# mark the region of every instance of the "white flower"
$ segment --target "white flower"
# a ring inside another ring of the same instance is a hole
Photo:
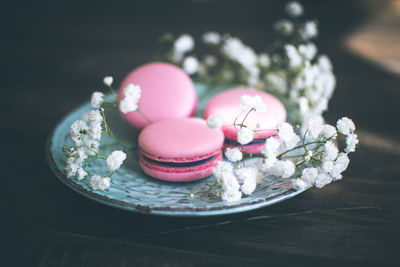
[[[79,168],[77,171],[77,175],[76,173],[77,177],[75,177],[79,180],[81,180],[85,178],[88,174],[87,173],[83,168]]]
[[[213,129],[215,128],[219,128],[223,126],[224,122],[224,117],[222,115],[218,114],[212,114],[208,117],[207,121],[207,125],[208,127]]]
[[[317,24],[313,21],[309,21],[305,23],[303,27],[300,31],[300,33],[303,39],[306,40],[316,37],[318,35],[318,31]]]
[[[276,156],[276,155],[271,154],[273,155],[268,155],[265,160],[265,161],[262,166],[262,170],[265,172],[269,172],[270,168],[271,168],[275,165],[278,160]]]
[[[320,133],[322,130],[322,121],[318,118],[321,118],[318,116],[314,118],[313,118],[308,121],[308,129],[307,133],[311,138],[316,139],[317,139],[320,134]]]
[[[125,114],[129,112],[133,112],[133,111],[137,110],[138,106],[137,105],[137,101],[134,100],[130,98],[126,98],[119,103],[119,108],[121,112]]]
[[[88,127],[85,121],[81,120],[77,120],[70,126],[70,130],[69,131],[71,140],[77,145],[79,145],[83,144],[83,135],[87,134],[88,128]]]
[[[354,122],[350,119],[346,117],[343,117],[337,121],[337,127],[338,131],[344,135],[347,135],[355,131],[355,126]]]
[[[298,142],[300,141],[300,137],[296,134],[294,133],[293,128],[290,124],[285,122],[278,127],[278,135],[286,145],[287,149],[291,149],[295,147]]]
[[[95,110],[91,110],[88,112],[86,114],[85,118],[88,122],[93,123],[101,123],[103,120],[103,118],[99,110],[97,109]]]
[[[222,189],[225,191],[234,191],[239,190],[240,186],[238,181],[236,177],[232,174],[234,173],[228,173],[230,174],[225,174],[222,178]]]
[[[271,173],[272,175],[284,178],[287,178],[293,175],[295,171],[295,166],[293,162],[288,160],[278,160],[275,164],[271,169]]]
[[[95,140],[100,140],[101,138],[102,130],[101,123],[91,123],[89,127],[89,132],[88,130],[89,137]]]
[[[330,173],[331,177],[332,175],[333,180],[338,180],[342,178],[342,172],[347,169],[349,163],[349,159],[346,153],[340,153],[338,157],[335,161],[332,171]]]
[[[253,167],[242,167],[240,168],[235,168],[234,172],[239,182],[243,182],[247,179],[256,179],[257,177],[258,172],[257,168]]]
[[[113,152],[107,157],[106,161],[108,168],[112,171],[119,169],[123,162],[126,158],[126,154],[123,152],[118,150]]]
[[[256,188],[257,183],[256,182],[256,176],[252,177],[249,177],[245,178],[243,183],[241,187],[241,191],[246,195],[251,195],[249,194],[253,193]]]
[[[331,125],[327,124],[326,124],[322,126],[322,128],[321,133],[320,133],[322,137],[328,138],[332,138],[332,136],[334,140],[335,139],[337,134],[337,132],[336,128]]]
[[[338,155],[338,149],[335,144],[331,141],[329,141],[324,144],[324,150],[323,157],[324,161],[331,161],[336,159]]]
[[[316,54],[317,52],[317,47],[312,43],[307,43],[309,44],[305,44],[299,45],[298,50],[300,54],[304,56],[307,60],[312,60]]]
[[[307,113],[310,109],[309,103],[307,102],[309,102],[307,98],[305,97],[299,97],[297,100],[297,102],[299,106],[299,110],[301,114],[303,114]]]
[[[88,137],[86,138],[84,138],[84,143],[91,149],[85,148],[85,152],[89,155],[95,155],[95,150],[96,152],[99,146],[99,142],[97,140],[91,139]]]
[[[245,94],[240,97],[240,104],[244,109],[249,110],[253,109],[258,112],[265,112],[266,108],[266,107],[261,97],[257,95],[252,96]]]
[[[98,186],[100,190],[105,190],[109,188],[110,186],[110,180],[112,180],[108,177],[107,177],[100,179],[98,182]]]
[[[334,162],[332,161],[325,161],[324,163],[323,161],[322,168],[326,173],[331,173],[334,167]]]
[[[68,159],[71,160],[73,159],[77,164],[81,164],[87,157],[87,153],[85,148],[81,147],[77,149],[72,153],[69,155],[72,156]]]
[[[183,68],[186,73],[190,75],[195,74],[198,70],[199,66],[199,62],[198,62],[197,58],[193,57],[194,56],[190,56],[186,58],[185,59],[183,62]]]
[[[260,54],[258,58],[258,60],[259,64],[263,67],[269,67],[271,63],[271,61],[268,55],[266,54]]]
[[[280,143],[278,139],[273,137],[271,137],[267,139],[263,148],[261,152],[265,155],[268,156],[270,156],[277,155],[279,147],[280,147]]]
[[[219,33],[215,32],[205,32],[202,37],[203,42],[207,44],[211,44],[216,45],[220,43],[221,39],[221,37]]]
[[[95,91],[97,92],[93,92],[91,98],[91,106],[96,109],[99,108],[100,108],[101,105],[104,100],[104,98],[103,100],[104,94],[100,92]]]
[[[249,72],[253,79],[258,77],[259,71],[256,65],[258,60],[257,54],[249,47],[243,44],[241,40],[237,38],[233,38],[229,37],[231,38],[226,39],[224,44],[222,50],[228,58],[239,63]]]
[[[253,140],[254,136],[254,134],[252,130],[246,127],[242,127],[244,128],[239,129],[237,136],[237,140],[241,145],[245,145],[249,143]]]
[[[141,89],[139,85],[137,85],[130,83],[124,89],[124,93],[125,97],[133,98],[138,100],[140,98],[141,94]]]
[[[298,179],[292,179],[291,181],[292,183],[292,187],[296,190],[302,190],[308,187],[309,185],[301,179],[297,178]]]
[[[111,86],[113,82],[113,77],[111,76],[108,76],[104,77],[103,81],[106,86]]]
[[[350,153],[350,152],[354,152],[357,144],[359,143],[359,141],[356,134],[348,134],[346,138],[346,145],[345,152]]]
[[[141,90],[140,86],[132,84],[128,84],[124,89],[124,93],[125,97],[119,104],[119,108],[121,112],[127,114],[125,113],[131,112],[137,110],[138,106],[137,105],[141,95]]]
[[[332,69],[332,64],[328,57],[326,55],[322,55],[318,57],[318,59],[317,63],[320,69],[325,72],[330,72]]]
[[[65,168],[65,173],[66,171],[67,178],[70,178],[75,176],[77,172],[80,167],[80,165],[75,161],[71,158],[68,158],[68,160],[67,164]]]
[[[287,3],[285,8],[287,13],[290,17],[298,17],[302,15],[303,13],[303,9],[302,5],[298,2],[296,1],[292,1]]]
[[[224,161],[218,161],[217,166],[216,165],[213,169],[213,172],[214,176],[218,179],[222,179],[227,175],[229,175],[233,173],[233,167],[231,163]]]
[[[242,153],[239,148],[227,148],[225,152],[225,156],[231,161],[234,162],[242,160],[243,156]]]
[[[90,178],[88,186],[89,184],[89,188],[90,186],[93,190],[97,190],[100,189],[99,184],[102,178],[102,177],[98,175],[94,175]]]
[[[316,168],[307,168],[303,169],[301,177],[306,183],[310,185],[314,184],[314,183],[318,176],[318,169]]]
[[[304,157],[305,161],[307,161],[307,162],[311,160],[313,155],[313,154],[312,150],[311,150],[307,151],[307,152]]]
[[[274,29],[279,33],[285,36],[288,36],[293,33],[294,27],[293,23],[290,21],[286,19],[282,19],[278,21],[274,24]]]
[[[275,90],[283,94],[287,92],[287,86],[286,77],[284,72],[270,72],[272,73],[268,73],[265,77],[265,80],[268,88],[274,89]]]
[[[237,201],[241,199],[242,193],[238,190],[233,190],[229,191],[225,191],[221,196],[221,197],[223,201],[232,202]]]
[[[328,184],[332,182],[332,177],[325,173],[320,173],[317,178],[315,182],[315,185],[317,188],[321,188]]]
[[[204,57],[204,64],[211,67],[215,66],[217,64],[217,60],[215,56],[212,55],[208,55]]]
[[[187,34],[183,34],[175,41],[174,46],[174,50],[178,53],[182,54],[192,50],[194,47],[194,42],[193,37]]]
[[[286,54],[289,60],[289,64],[290,68],[296,68],[300,66],[303,62],[303,60],[299,53],[298,52],[295,46],[291,45],[292,44],[288,44],[284,46],[284,48],[286,52]]]

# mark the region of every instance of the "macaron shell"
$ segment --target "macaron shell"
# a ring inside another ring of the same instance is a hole
[[[208,128],[206,123],[203,119],[197,118],[185,118],[181,119],[174,119],[159,121],[148,126],[139,134],[139,148],[147,154],[160,159],[163,161],[180,162],[191,161],[195,158],[203,158],[218,150],[222,147],[224,140],[224,133],[219,129],[212,129]]]
[[[119,91],[119,99],[122,100],[125,98],[123,91],[128,84],[132,83],[141,87],[142,93],[138,105],[141,111],[153,122],[166,119],[177,118],[182,118],[191,116],[195,114],[198,101],[196,92],[192,81],[189,76],[176,66],[166,63],[151,63],[142,66],[132,71],[123,81]],[[124,118],[133,126],[140,129],[150,123],[140,114],[136,112],[130,112],[126,114],[121,113]]]
[[[161,180],[173,182],[188,182],[198,180],[211,175],[213,167],[217,165],[217,161],[222,160],[222,153],[223,152],[219,151],[212,160],[201,165],[190,167],[181,168],[175,167],[168,167],[159,165],[145,160],[142,154],[140,156],[140,164],[144,172],[150,176]]]
[[[254,137],[257,138],[264,138],[277,133],[276,129],[279,124],[283,123],[286,119],[286,111],[282,103],[277,98],[272,95],[255,89],[239,87],[239,88],[230,89],[218,94],[209,100],[204,110],[204,118],[207,119],[212,114],[219,114],[223,116],[225,120],[225,124],[222,128],[226,138],[233,140],[237,140],[237,133],[239,129],[238,127],[231,126],[236,118],[236,123],[241,123],[243,120],[246,114],[240,105],[240,97],[245,94],[253,96],[256,95],[260,96],[266,106],[266,112],[258,112],[252,111],[245,120],[245,124],[252,129],[257,130]],[[257,123],[263,123],[263,129],[257,127]]]

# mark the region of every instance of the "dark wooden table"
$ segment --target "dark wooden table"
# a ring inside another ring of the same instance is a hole
[[[38,1],[12,2],[2,7],[1,76],[1,182],[0,257],[1,266],[340,266],[400,266],[400,123],[400,78],[348,52],[341,41],[369,17],[361,1],[305,1],[306,16],[320,20],[321,35],[317,41],[320,51],[331,56],[339,83],[325,118],[332,123],[345,114],[357,123],[361,143],[357,152],[351,156],[351,164],[343,180],[321,189],[311,189],[296,197],[273,206],[235,215],[203,218],[179,218],[148,216],[110,208],[87,199],[70,190],[53,175],[46,163],[44,151],[46,139],[55,125],[65,114],[88,98],[93,90],[102,88],[101,80],[104,75],[112,74],[117,82],[131,69],[150,60],[156,49],[157,36],[166,31],[191,33],[196,36],[209,29],[236,34],[258,50],[271,40],[272,24],[280,15],[283,4],[279,1],[157,1],[64,1]]]

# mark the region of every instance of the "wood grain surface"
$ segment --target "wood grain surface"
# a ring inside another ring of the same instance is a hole
[[[272,40],[272,23],[280,17],[283,2],[279,1],[119,1],[46,1],[9,2],[3,6],[1,47],[2,55],[1,87],[2,101],[0,118],[2,147],[1,160],[2,187],[0,192],[1,266],[275,266],[400,266],[400,119],[400,77],[383,69],[348,51],[344,44],[344,38],[369,20],[370,12],[363,1],[305,1],[306,17],[319,19],[321,33],[316,42],[321,52],[330,55],[339,84],[325,116],[331,124],[344,114],[354,119],[360,135],[360,145],[357,153],[351,154],[351,163],[342,180],[320,190],[312,189],[296,197],[273,206],[249,212],[227,216],[199,218],[177,218],[149,216],[118,210],[96,203],[77,194],[62,184],[51,172],[45,161],[45,142],[52,129],[64,115],[90,97],[92,90],[102,89],[101,78],[106,75],[113,75],[117,83],[133,68],[151,60],[157,47],[156,40],[161,33],[168,31],[176,33],[188,32],[198,36],[206,30],[229,32],[240,37],[259,50]]]

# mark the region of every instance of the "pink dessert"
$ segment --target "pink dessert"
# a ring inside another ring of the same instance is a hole
[[[241,123],[245,117],[246,113],[240,105],[240,97],[245,94],[252,96],[257,95],[261,97],[266,107],[266,111],[261,113],[252,111],[246,119],[245,124],[252,129],[257,131],[254,135],[254,139],[267,137],[277,133],[276,128],[280,124],[286,121],[286,111],[282,103],[275,97],[270,94],[257,90],[249,88],[235,88],[220,93],[211,98],[204,109],[204,118],[206,119],[213,114],[219,114],[224,117],[225,123],[222,129],[225,136],[225,146],[229,147],[241,145],[237,141],[237,133],[240,127],[234,127],[233,124],[236,118],[236,123]],[[264,141],[260,140],[255,140],[244,146],[244,151],[251,153],[260,153],[264,145]]]
[[[123,90],[128,84],[132,83],[141,87],[142,93],[138,105],[139,109],[153,122],[166,119],[190,117],[195,114],[198,100],[193,83],[189,76],[181,69],[173,65],[166,63],[150,63],[137,68],[127,75],[122,84],[119,91],[119,99],[123,101],[124,97]],[[137,112],[130,112],[126,114],[121,113],[124,118],[132,125],[139,130],[150,123],[142,115]]]
[[[172,119],[159,121],[150,125],[143,129],[139,136],[140,160],[140,164],[145,173],[155,178],[162,180],[176,182],[185,182],[197,180],[208,176],[212,174],[212,169],[222,157],[221,149],[224,141],[224,133],[219,129],[210,129],[204,120],[199,118],[182,118],[180,119]]]

